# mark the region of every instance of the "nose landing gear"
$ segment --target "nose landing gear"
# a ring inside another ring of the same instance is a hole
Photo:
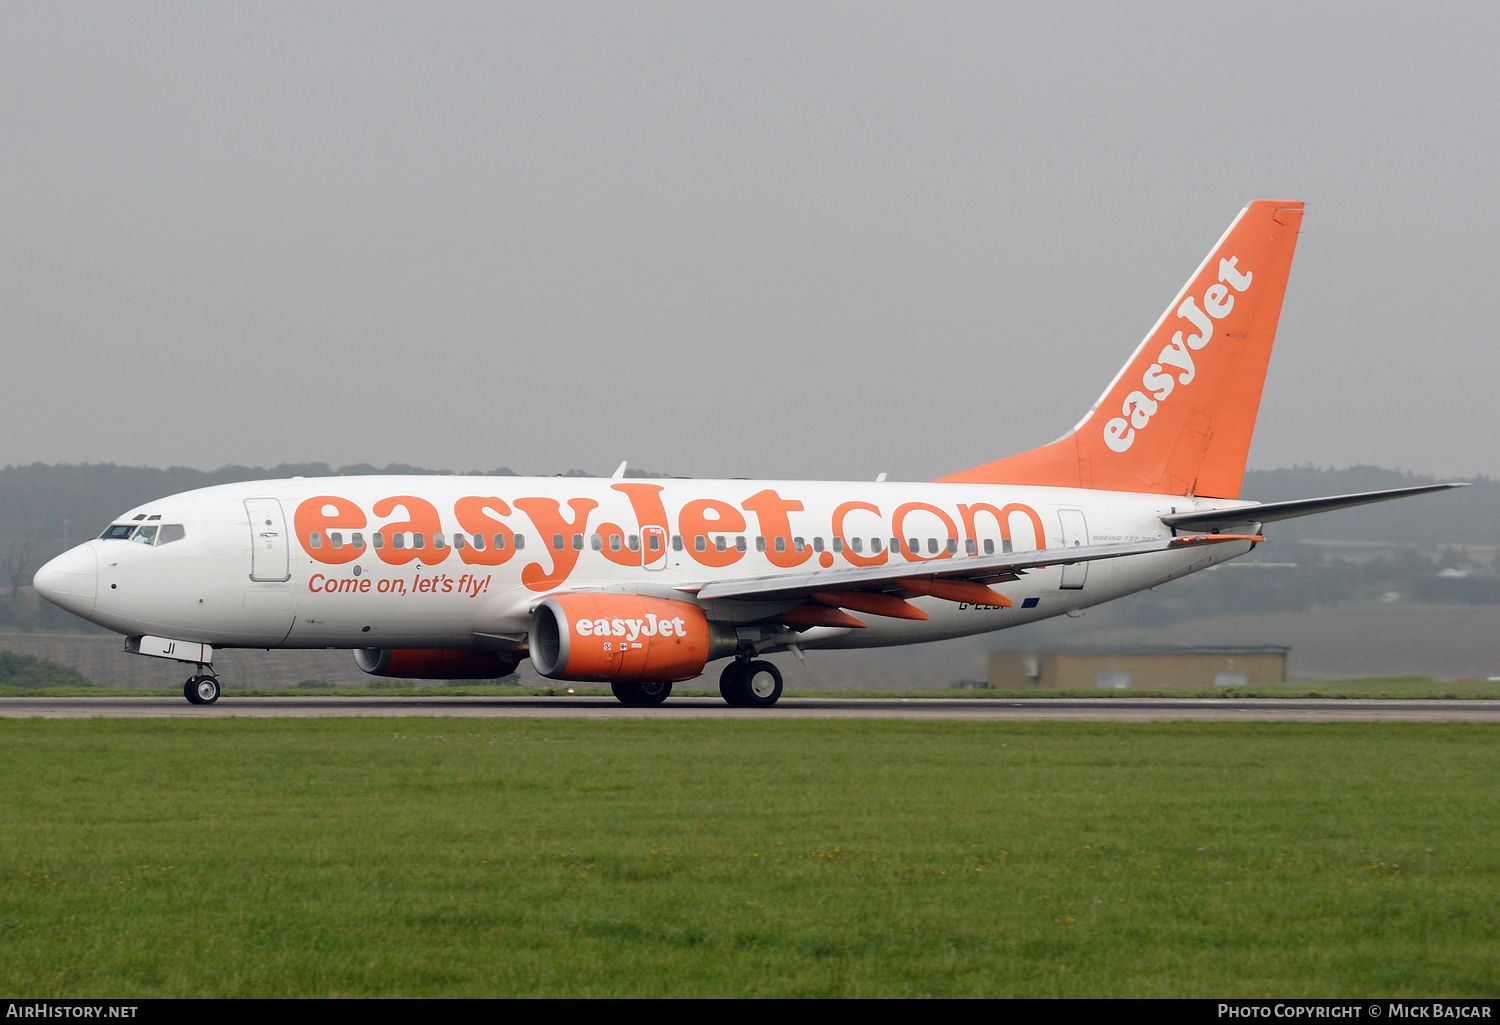
[[[209,705],[215,703],[220,695],[220,686],[217,677],[208,672],[193,676],[184,683],[184,696],[188,702],[197,705]]]

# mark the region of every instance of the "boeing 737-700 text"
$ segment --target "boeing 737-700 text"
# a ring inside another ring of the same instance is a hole
[[[1068,613],[1204,569],[1251,551],[1267,522],[1460,485],[1441,485],[1261,505],[1238,497],[1303,209],[1301,203],[1261,200],[1243,210],[1091,409],[1070,433],[1050,445],[925,483],[702,480],[639,481],[611,478],[356,477],[249,482],[178,494],[127,512],[95,539],[56,556],[35,575],[36,590],[62,608],[126,636],[127,650],[197,665],[183,692],[195,704],[218,700],[213,653],[223,647],[352,649],[359,668],[374,675],[434,679],[503,678],[528,656],[539,673],[563,681],[607,681],[626,704],[657,704],[716,659],[729,659],[719,681],[730,705],[768,707],[782,694],[782,677],[765,653],[915,643],[991,631]]]

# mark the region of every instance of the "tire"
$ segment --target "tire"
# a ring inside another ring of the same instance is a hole
[[[777,667],[769,661],[757,660],[749,663],[743,670],[743,691],[747,707],[768,708],[776,704],[783,692],[783,679]]]
[[[748,707],[748,691],[745,672],[746,664],[734,658],[725,666],[721,674],[719,684],[722,697],[730,707]]]
[[[634,707],[646,707],[658,705],[665,701],[671,694],[672,686],[671,682],[649,681],[612,681],[611,688],[614,695],[622,704]]]
[[[220,695],[220,685],[216,677],[205,675],[200,675],[189,680],[185,686],[185,695],[191,704],[210,705],[216,702]]]

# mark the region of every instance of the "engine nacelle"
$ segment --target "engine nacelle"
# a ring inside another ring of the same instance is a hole
[[[551,596],[533,611],[529,633],[530,658],[538,672],[550,678],[574,681],[647,681],[674,682],[700,676],[709,658],[734,652],[733,636],[723,637],[708,622],[701,608],[690,603],[626,594],[583,592]]]
[[[519,659],[515,654],[486,651],[439,649],[385,649],[365,648],[353,650],[356,664],[365,673],[376,676],[415,679],[487,679],[507,676],[514,672]]]

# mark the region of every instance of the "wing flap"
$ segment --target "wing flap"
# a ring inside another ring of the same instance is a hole
[[[1243,541],[1259,541],[1263,538],[1255,535],[1207,534],[1146,541],[1042,550],[986,556],[953,557],[916,564],[812,571],[805,573],[715,581],[695,589],[698,600],[729,598],[761,600],[813,597],[816,593],[879,592],[904,588],[918,594],[934,594],[954,601],[963,589],[943,588],[943,582],[985,582],[1035,569],[1163,552],[1194,546]]]

